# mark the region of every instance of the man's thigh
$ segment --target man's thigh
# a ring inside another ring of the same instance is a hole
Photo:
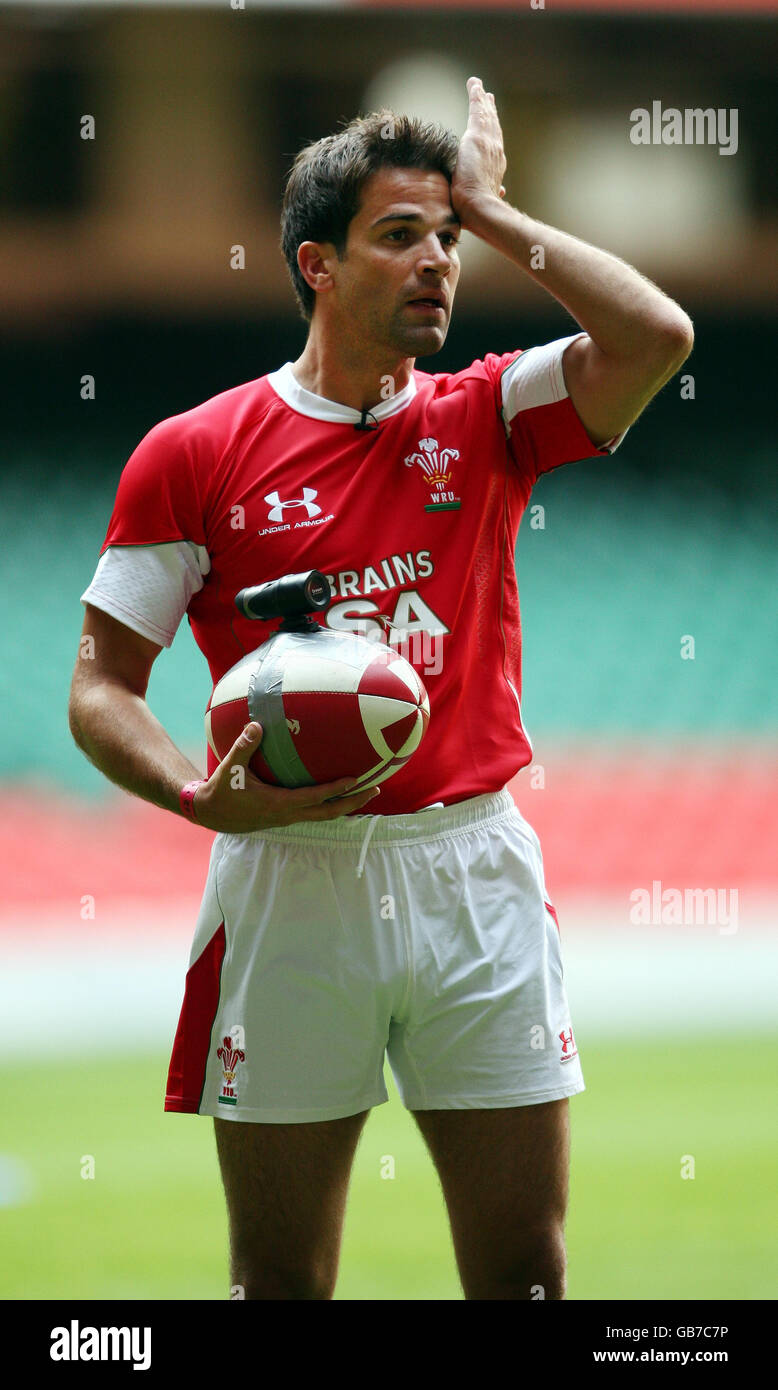
[[[567,1207],[570,1139],[568,1098],[539,1104],[495,1109],[418,1110],[413,1112],[438,1172],[447,1206],[456,1256],[465,1291],[488,1289],[511,1281],[516,1271],[528,1269],[532,1285],[554,1284],[560,1278],[559,1262],[564,1250],[562,1234]],[[537,1262],[537,1278],[532,1275],[533,1261]],[[539,1296],[562,1297],[559,1292]],[[469,1296],[490,1296],[473,1292]]]
[[[331,1298],[337,1275],[345,1207],[354,1155],[369,1110],[351,1116],[322,1122],[269,1124],[214,1120],[216,1144],[229,1215],[232,1284],[242,1286],[245,1298]]]

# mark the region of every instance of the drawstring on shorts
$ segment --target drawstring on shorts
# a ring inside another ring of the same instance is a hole
[[[362,843],[356,874],[356,878],[361,878],[363,873],[365,858],[370,839],[378,821],[385,818],[379,815],[375,814],[368,817],[369,822],[366,828]],[[439,801],[421,809],[423,811],[434,809],[442,808],[444,803]]]
[[[371,836],[376,827],[377,822],[382,818],[377,815],[371,815],[363,838],[360,855],[356,872],[357,879],[363,875],[364,862],[365,857]]]

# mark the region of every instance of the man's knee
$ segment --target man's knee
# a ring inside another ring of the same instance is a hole
[[[463,1280],[466,1299],[546,1300],[563,1301],[566,1290],[566,1252],[562,1224],[557,1222],[550,1223],[526,1231],[514,1241],[511,1249],[501,1251],[485,1262],[477,1273],[473,1272]]]
[[[336,1270],[315,1266],[291,1266],[278,1261],[249,1259],[233,1263],[231,1279],[232,1285],[232,1296],[249,1300],[329,1300],[333,1298],[337,1274]]]

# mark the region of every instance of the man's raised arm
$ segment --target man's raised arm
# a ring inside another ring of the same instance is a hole
[[[532,218],[505,203],[502,182],[506,167],[502,136],[493,94],[485,92],[479,78],[468,80],[470,108],[467,130],[462,138],[451,188],[451,201],[463,227],[512,260],[565,307],[589,337],[579,337],[564,350],[563,369],[566,387],[583,425],[595,445],[602,445],[631,425],[652,398],[680,367],[693,348],[694,330],[688,315],[656,286],[617,257]]]

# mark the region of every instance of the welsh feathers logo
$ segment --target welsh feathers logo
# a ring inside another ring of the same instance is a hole
[[[237,1101],[237,1088],[235,1082],[238,1063],[245,1062],[245,1052],[241,1049],[235,1047],[232,1039],[227,1035],[217,1050],[217,1057],[221,1060],[224,1080],[221,1093],[218,1098],[219,1103],[235,1105]]]
[[[429,500],[424,509],[429,512],[460,509],[461,500],[448,485],[452,477],[451,462],[460,458],[459,450],[450,448],[440,449],[437,439],[426,437],[418,441],[418,451],[406,456],[404,460],[405,465],[409,467],[416,465],[420,468],[430,488]]]

